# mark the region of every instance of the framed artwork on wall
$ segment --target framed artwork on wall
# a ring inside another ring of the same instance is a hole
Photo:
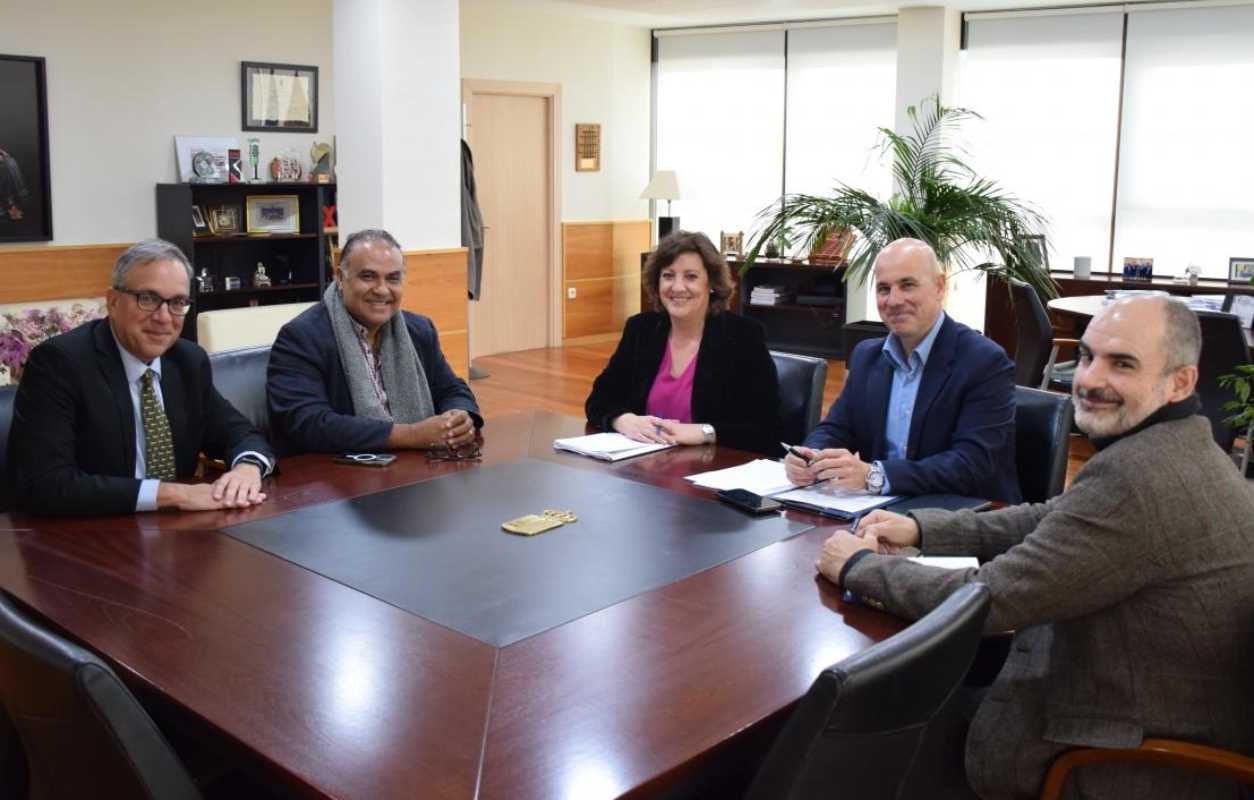
[[[26,242],[49,241],[53,238],[50,182],[45,59],[41,57],[0,55],[0,136],[0,242]]]
[[[258,62],[241,62],[241,97],[242,129],[246,131],[266,131],[315,133],[318,129],[318,67]]]

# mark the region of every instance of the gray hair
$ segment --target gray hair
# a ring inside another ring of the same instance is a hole
[[[186,271],[190,285],[193,275],[193,269],[188,259],[178,246],[159,238],[152,238],[134,244],[120,255],[114,265],[111,276],[111,287],[118,289],[126,288],[124,282],[126,276],[132,267],[159,261],[171,260],[180,263]]]
[[[401,247],[395,238],[388,231],[381,229],[363,229],[350,235],[341,249],[340,262],[340,267],[347,275],[347,267],[351,254],[357,247],[371,243],[381,242],[396,250],[401,252]]]
[[[1202,342],[1200,323],[1196,314],[1183,300],[1176,298],[1163,298],[1165,321],[1163,335],[1164,339],[1163,343],[1167,361],[1165,369],[1169,373],[1181,367],[1199,364]]]

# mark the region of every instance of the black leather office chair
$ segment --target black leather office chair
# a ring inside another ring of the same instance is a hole
[[[1016,414],[1015,429],[1016,462],[1022,497],[1025,502],[1040,503],[1063,492],[1068,463],[1069,439],[1075,407],[1069,395],[1017,386],[1015,390]]]
[[[1057,363],[1058,354],[1063,347],[1075,348],[1078,344],[1078,339],[1055,338],[1047,311],[1036,292],[1029,284],[1015,280],[1010,280],[1016,323],[1018,341],[1014,358],[1016,366],[1015,381],[1017,385],[1045,389],[1052,386],[1070,392],[1071,378],[1074,372],[1074,363]]]
[[[9,487],[11,479],[7,457],[8,449],[8,443],[11,427],[17,385],[7,385],[0,388],[0,512],[6,511],[10,508],[11,492]]]
[[[1236,365],[1249,363],[1251,359],[1239,318],[1233,314],[1219,312],[1197,311],[1202,333],[1202,344],[1197,391],[1201,399],[1204,415],[1210,420],[1215,441],[1226,452],[1231,451],[1238,431],[1224,420],[1233,413],[1223,409],[1223,404],[1235,398],[1231,390],[1221,387],[1217,377],[1233,372]]]
[[[788,443],[800,443],[818,423],[822,412],[822,400],[827,371],[827,363],[825,359],[775,351],[770,351],[778,376],[783,427],[782,434]]]
[[[43,627],[18,609],[9,597],[0,592],[0,698],[27,757],[28,798],[156,798],[176,800],[202,797],[194,782],[150,717],[107,664],[90,652]]]
[[[268,345],[217,352],[210,355],[214,384],[219,393],[250,421],[257,431],[268,436],[270,428],[266,390],[267,369],[270,349]]]
[[[979,644],[990,601],[987,586],[973,582],[958,589],[933,611],[896,635],[823,671],[799,704],[767,756],[747,796],[748,800],[796,800],[846,798],[865,799],[931,796],[926,787],[913,786],[909,766],[919,752],[930,724],[964,677]]]

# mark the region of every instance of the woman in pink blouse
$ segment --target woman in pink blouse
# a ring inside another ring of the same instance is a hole
[[[588,422],[602,430],[615,430],[638,441],[683,444],[719,443],[765,453],[778,451],[780,423],[778,379],[759,323],[726,310],[734,287],[728,266],[705,234],[679,231],[662,240],[645,265],[646,291],[655,309],[629,318],[617,350],[595,383],[586,404]]]

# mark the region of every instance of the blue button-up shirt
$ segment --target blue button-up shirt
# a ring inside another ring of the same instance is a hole
[[[881,348],[893,368],[892,382],[888,403],[885,432],[887,458],[892,459],[905,459],[914,407],[925,367],[933,345],[945,318],[943,311],[923,340],[914,349],[908,358],[904,355],[900,340],[896,334],[889,334]],[[890,486],[886,477],[882,493],[890,494]]]

